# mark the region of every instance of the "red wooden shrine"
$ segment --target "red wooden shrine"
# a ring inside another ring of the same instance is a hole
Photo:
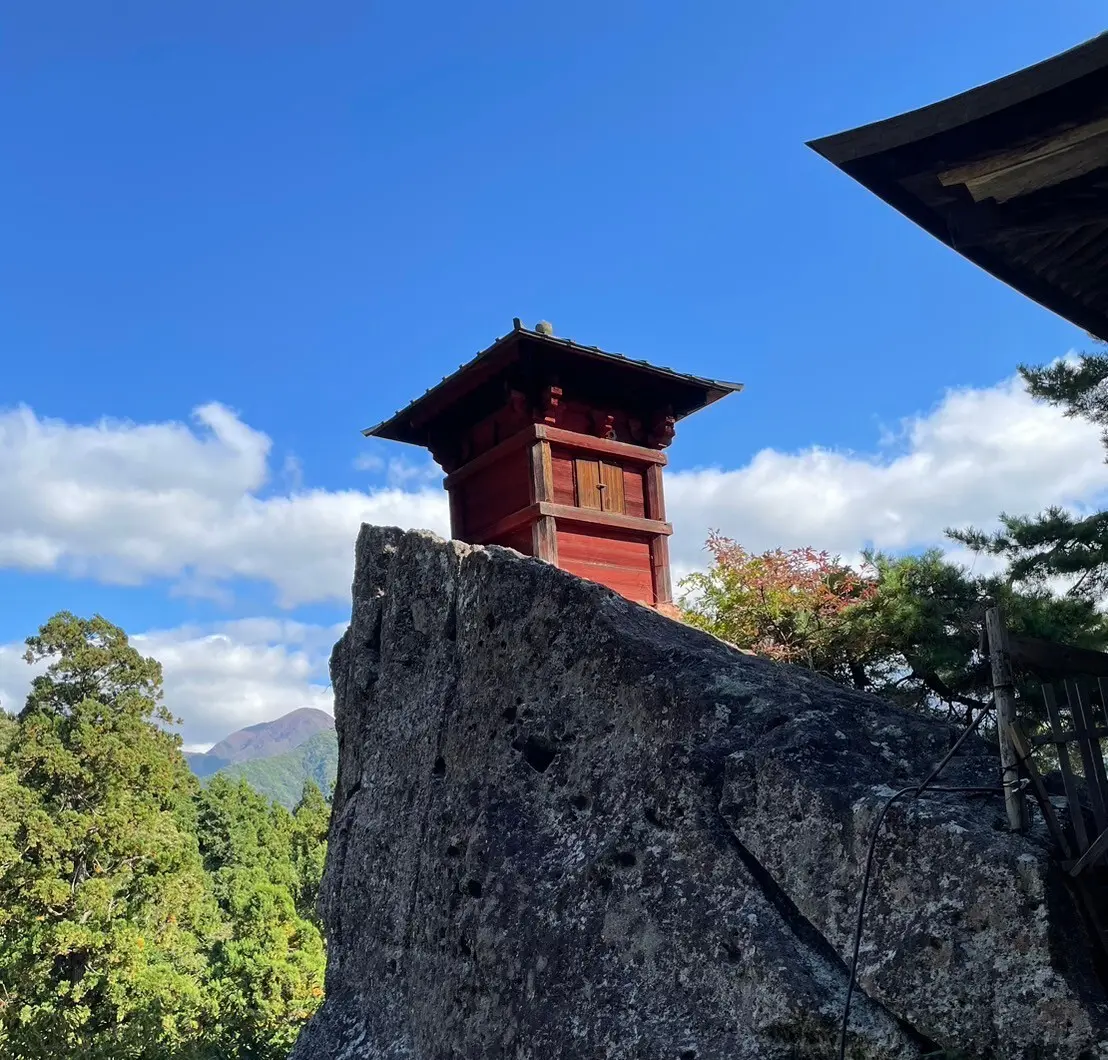
[[[363,434],[425,446],[447,474],[444,483],[450,498],[452,536],[465,542],[506,546],[607,586],[633,600],[652,606],[672,602],[667,538],[673,531],[665,516],[662,471],[676,422],[742,386],[683,374],[554,337],[547,324],[528,331],[516,319],[513,330],[403,410]]]

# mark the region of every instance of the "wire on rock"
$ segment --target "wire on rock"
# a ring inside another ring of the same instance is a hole
[[[888,811],[896,800],[910,794],[913,799],[918,798],[925,792],[969,794],[1004,794],[1003,787],[933,787],[934,782],[971,734],[975,731],[988,712],[990,705],[986,705],[961,734],[947,753],[921,784],[906,786],[887,798],[874,823],[867,850],[854,934],[849,976],[841,1023],[837,1060],[845,1060],[851,1003],[855,989],[858,963],[863,932],[865,907],[872,875],[873,861],[882,823]]]

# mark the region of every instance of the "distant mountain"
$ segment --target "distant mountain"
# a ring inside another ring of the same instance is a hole
[[[330,714],[314,708],[299,708],[273,721],[260,723],[240,729],[212,747],[207,754],[235,763],[282,754],[295,748],[320,731],[334,730],[334,720]]]
[[[334,732],[334,719],[326,712],[312,708],[299,708],[273,721],[256,724],[236,731],[204,753],[186,752],[185,756],[193,772],[200,778],[207,777],[233,764],[281,755],[293,750],[320,732]]]
[[[333,727],[316,733],[299,746],[285,753],[229,765],[219,771],[220,775],[233,779],[245,779],[254,790],[292,810],[300,798],[305,781],[313,780],[326,797],[330,798],[337,774],[338,754],[337,735]]]

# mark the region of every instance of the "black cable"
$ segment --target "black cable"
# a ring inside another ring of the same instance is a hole
[[[838,1052],[838,1060],[845,1060],[846,1041],[851,1003],[856,983],[857,968],[864,925],[864,913],[872,872],[873,860],[881,826],[888,810],[897,799],[910,793],[914,799],[920,797],[925,790],[943,793],[978,794],[1004,793],[1004,788],[956,787],[932,787],[933,782],[954,756],[968,737],[975,731],[987,713],[986,709],[981,711],[962,733],[948,752],[920,784],[906,787],[896,792],[885,801],[875,822],[868,847],[856,922],[847,990],[841,1022]]]
[[[917,790],[917,796],[923,792],[936,778],[958,751],[970,735],[974,733],[990,709],[987,705],[971,722],[961,734],[944,757],[920,785]]]
[[[838,1055],[838,1060],[845,1060],[846,1039],[848,1030],[850,1009],[855,986],[857,967],[863,930],[865,905],[871,876],[872,862],[881,825],[888,810],[895,800],[908,793],[919,790],[914,786],[901,789],[887,799],[878,816],[870,838],[863,875],[863,880],[855,928],[849,978],[841,1022]]]

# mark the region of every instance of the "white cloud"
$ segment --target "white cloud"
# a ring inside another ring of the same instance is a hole
[[[104,580],[136,583],[169,577],[179,592],[225,599],[236,577],[269,582],[285,604],[348,598],[356,527],[365,521],[448,531],[447,504],[433,467],[372,460],[391,485],[372,491],[291,490],[266,496],[271,441],[222,406],[210,405],[196,411],[196,426],[107,422],[82,427],[40,418],[24,407],[0,415],[0,566],[73,572]],[[815,447],[791,453],[764,450],[739,469],[704,469],[667,474],[667,504],[676,532],[672,543],[676,576],[704,564],[703,540],[715,527],[753,549],[812,545],[853,557],[867,542],[892,551],[942,543],[946,525],[992,525],[999,511],[1033,512],[1050,503],[1087,507],[1108,489],[1108,471],[1096,427],[1034,402],[1013,379],[988,389],[950,391],[935,408],[906,422],[866,455]],[[182,718],[186,744],[206,746],[234,730],[305,705],[332,709],[325,660],[341,629],[262,617],[214,626],[154,631],[133,638],[137,647],[164,663],[167,705]],[[22,645],[0,645],[0,701],[9,711],[21,707],[33,671],[21,661]]]
[[[388,461],[385,469],[386,479],[391,487],[402,488],[409,485],[439,483],[444,473],[430,459],[417,463],[404,459],[395,458]]]
[[[154,631],[130,637],[134,647],[145,655],[152,656],[162,663],[166,706],[183,720],[181,734],[189,749],[203,749],[241,727],[274,718],[305,705],[332,712],[333,702],[327,672],[328,653],[344,626],[322,626],[257,617],[207,628],[191,627]],[[0,705],[14,713],[23,706],[35,670],[22,660],[22,644],[0,645]]]
[[[352,465],[355,470],[371,472],[378,472],[384,470],[386,463],[385,459],[376,453],[361,453],[353,460]]]
[[[290,491],[299,491],[303,485],[303,465],[298,457],[291,453],[286,456],[283,467],[283,480]]]
[[[271,441],[219,404],[197,409],[195,425],[104,422],[86,427],[39,418],[25,407],[0,414],[0,565],[30,570],[61,570],[102,580],[136,584],[155,578],[171,578],[175,592],[224,599],[236,577],[270,583],[282,605],[348,599],[354,537],[362,521],[448,531],[447,503],[433,464],[367,456],[361,465],[383,474],[387,485],[369,490],[288,489],[266,494]],[[935,408],[902,424],[866,454],[815,447],[791,453],[764,449],[741,468],[694,470],[667,474],[668,509],[676,531],[671,548],[677,575],[704,563],[702,547],[708,529],[717,528],[753,549],[810,544],[849,556],[870,543],[892,551],[942,543],[946,525],[992,525],[999,511],[1032,512],[1050,503],[1086,505],[1108,488],[1108,474],[1096,427],[1031,400],[1016,379],[990,388],[951,390]]]
[[[184,721],[180,730],[187,746],[207,746],[243,726],[272,719],[303,706],[331,712],[334,706],[326,668],[330,650],[343,628],[258,618],[227,623],[211,629],[188,627],[147,633],[131,639],[138,650],[159,660],[163,668],[166,706]]]
[[[26,649],[23,643],[0,644],[0,709],[8,713],[18,713],[22,708],[30,688],[31,679],[37,671],[24,661],[23,654]]]
[[[702,469],[667,475],[667,507],[675,529],[673,552],[675,567],[685,570],[704,564],[702,546],[709,528],[718,529],[754,550],[812,545],[847,556],[869,543],[892,552],[943,543],[947,526],[994,526],[999,512],[1030,513],[1055,502],[1080,509],[1108,489],[1108,473],[1097,427],[1032,401],[1017,379],[990,388],[951,390],[933,410],[903,423],[901,431],[886,441],[886,451],[868,455],[817,448],[791,453],[763,450],[740,470]]]
[[[366,452],[358,455],[351,464],[355,470],[383,475],[388,485],[397,488],[413,485],[439,483],[443,475],[442,471],[429,457],[417,462],[401,457],[386,458],[375,452]]]
[[[138,584],[155,577],[176,579],[179,590],[218,595],[221,583],[237,577],[266,581],[274,585],[283,606],[348,597],[354,537],[362,521],[448,531],[447,499],[439,488],[326,491],[297,489],[265,497],[271,441],[224,407],[213,403],[195,411],[195,429],[178,423],[136,424],[106,420],[89,427],[40,418],[25,407],[0,414],[0,566],[43,571],[57,570],[121,584]]]

